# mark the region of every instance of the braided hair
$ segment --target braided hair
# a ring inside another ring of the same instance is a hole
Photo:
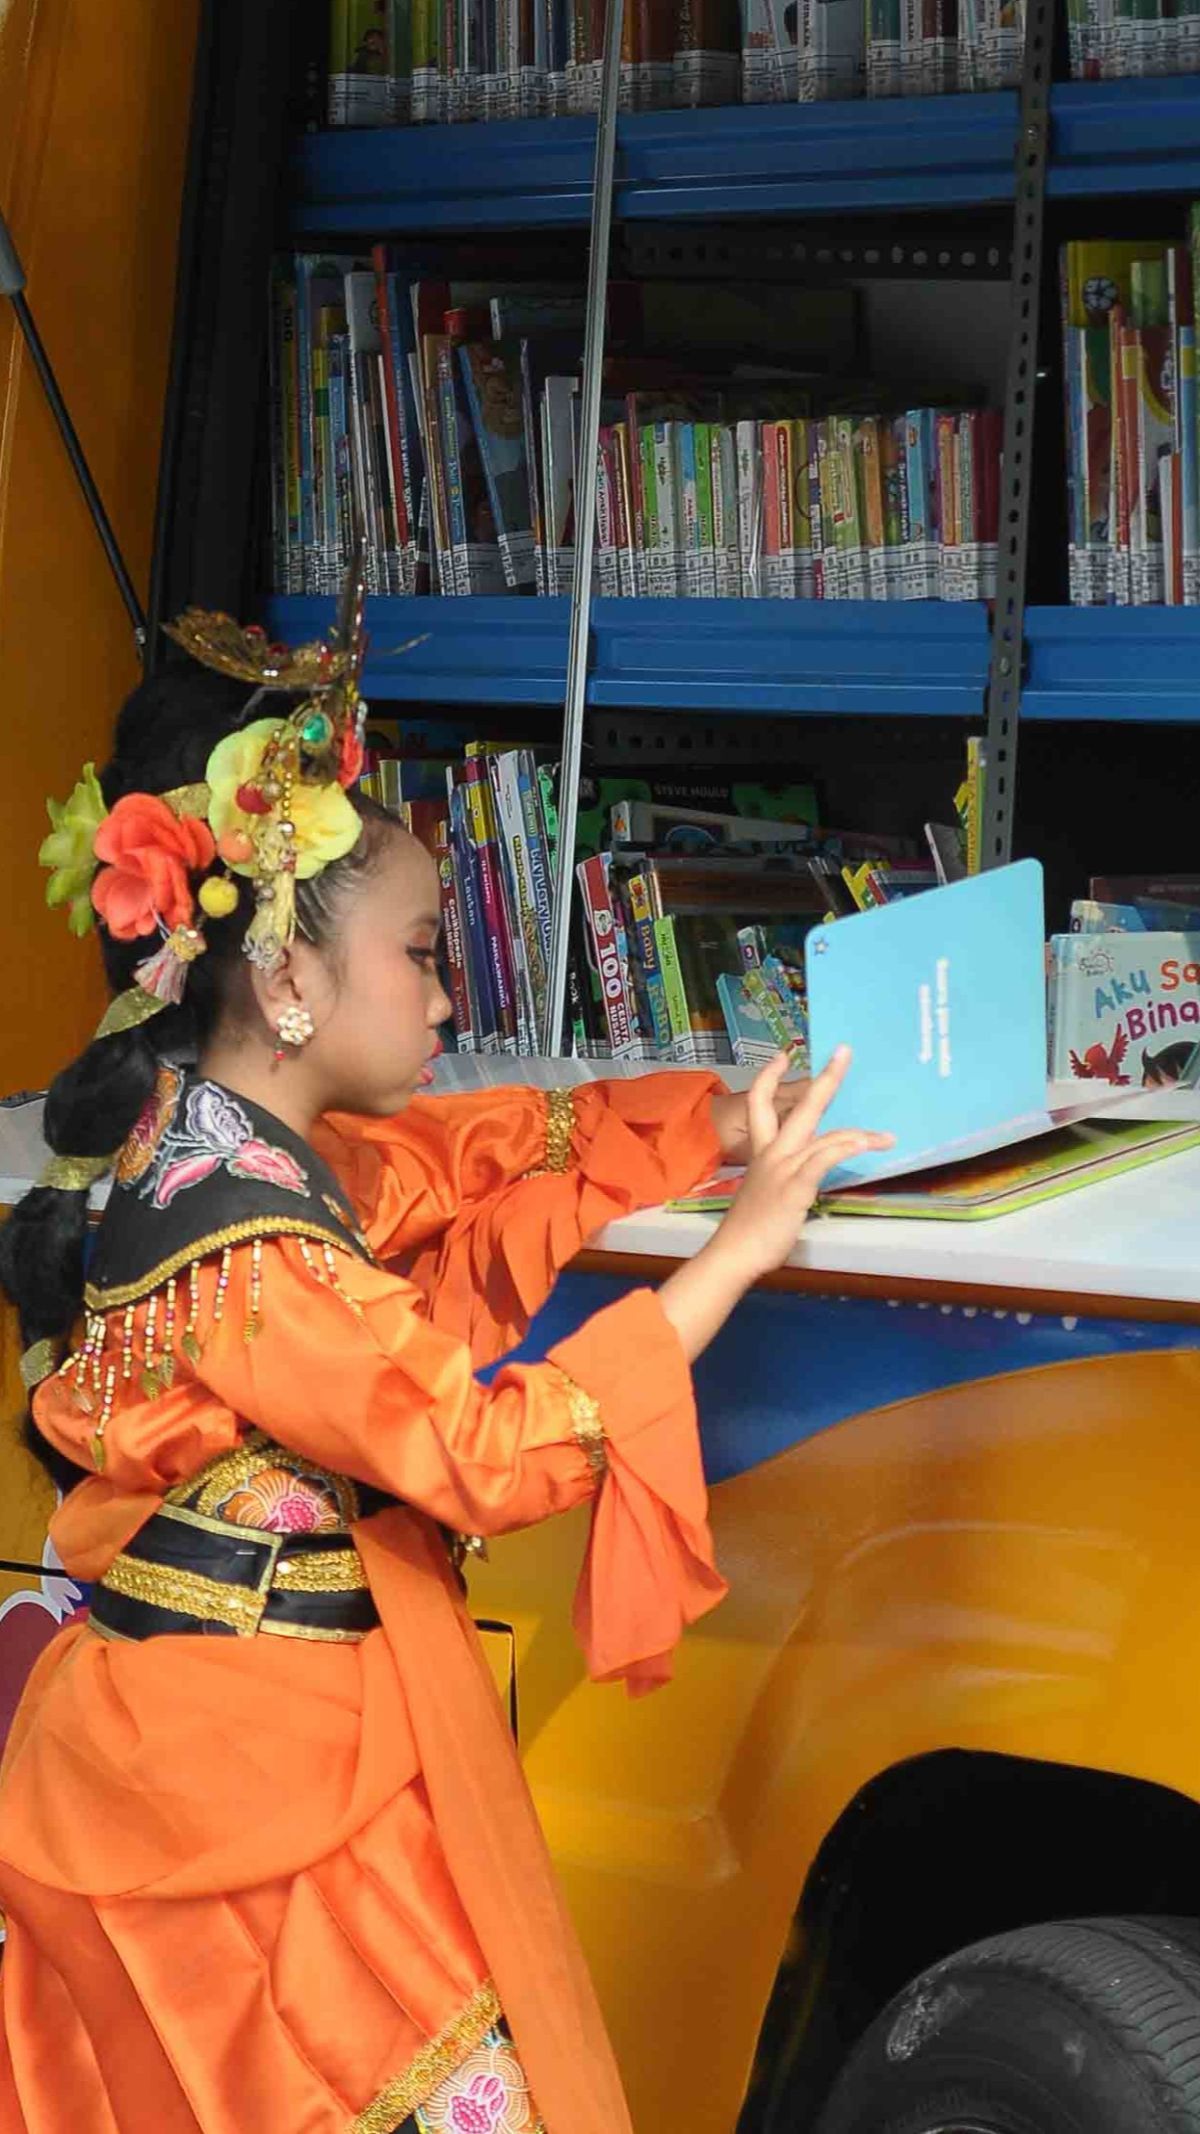
[[[42,1134],[56,1155],[100,1158],[120,1148],[150,1097],[163,1063],[191,1064],[199,1057],[223,1013],[244,966],[239,952],[256,906],[251,884],[237,877],[238,902],[226,918],[205,921],[206,952],[189,966],[184,997],[135,1028],[94,1039],[55,1077],[46,1095]],[[132,792],[157,794],[202,781],[211,750],[239,724],[249,701],[245,687],[191,663],[169,667],[134,690],[119,713],[113,755],[99,776],[106,807]],[[82,1308],[88,1191],[34,1186],[0,1228],[0,1287],[16,1307],[24,1344],[68,1338]],[[353,793],[348,796],[364,821],[364,832],[350,853],[296,888],[296,930],[318,948],[334,936],[345,897],[374,867],[398,823],[373,801]],[[107,980],[114,996],[134,984],[134,968],[149,954],[154,939],[118,940],[97,923]],[[27,1441],[61,1487],[79,1480],[79,1471],[38,1437],[27,1423]]]

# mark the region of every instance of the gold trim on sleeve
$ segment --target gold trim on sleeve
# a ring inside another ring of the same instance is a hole
[[[564,1174],[570,1167],[572,1142],[575,1126],[575,1091],[572,1086],[545,1091],[545,1161],[522,1174],[528,1178]]]
[[[395,2130],[456,2070],[501,2018],[501,2004],[493,1983],[485,1982],[455,2018],[415,2056],[405,2073],[387,2084],[349,2126],[346,2134],[395,2134]]]
[[[552,1089],[547,1094],[546,1147],[546,1171],[562,1174],[569,1168],[572,1141],[575,1125],[575,1093],[573,1087]]]
[[[560,1367],[556,1367],[564,1384],[571,1420],[573,1435],[598,1483],[608,1471],[605,1431],[602,1422],[600,1405]]]

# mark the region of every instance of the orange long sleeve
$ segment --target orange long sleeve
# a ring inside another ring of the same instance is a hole
[[[668,1678],[671,1652],[686,1624],[717,1602],[726,1590],[713,1565],[690,1372],[674,1331],[651,1291],[638,1291],[599,1313],[537,1365],[505,1367],[488,1387],[476,1381],[466,1345],[429,1322],[411,1285],[345,1255],[338,1259],[335,1289],[314,1274],[294,1240],[280,1239],[264,1265],[262,1330],[251,1344],[239,1336],[245,1268],[235,1268],[226,1303],[227,1323],[206,1350],[199,1370],[210,1392],[231,1411],[319,1463],[385,1490],[459,1532],[489,1536],[525,1526],[595,1495],[597,1506],[574,1618],[592,1675],[623,1678],[640,1690]]]
[[[400,1263],[427,1300],[433,1322],[469,1341],[476,1364],[490,1362],[518,1343],[561,1268],[610,1221],[683,1192],[716,1169],[720,1156],[710,1101],[722,1084],[707,1073],[675,1072],[584,1085],[573,1092],[574,1123],[563,1171],[547,1171],[547,1097],[542,1091],[509,1088],[468,1096],[417,1099],[396,1119],[374,1120],[338,1115],[323,1122],[314,1139],[360,1211],[369,1241],[379,1258]]]

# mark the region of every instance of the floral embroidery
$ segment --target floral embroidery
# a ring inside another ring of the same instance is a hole
[[[235,1525],[284,1534],[324,1532],[340,1530],[342,1523],[336,1496],[318,1482],[279,1468],[265,1468],[219,1504],[217,1515]]]
[[[186,1101],[182,1126],[176,1120],[159,1128],[159,1141],[147,1162],[132,1174],[143,1179],[141,1196],[151,1195],[154,1207],[165,1208],[182,1191],[203,1181],[223,1166],[234,1176],[253,1179],[299,1195],[308,1194],[308,1179],[301,1165],[286,1150],[257,1138],[247,1114],[237,1102],[212,1082],[200,1082],[191,1089]],[[133,1132],[139,1134],[146,1117]]]
[[[455,2071],[417,2110],[414,2121],[421,2134],[541,2134],[542,2125],[531,2097],[528,2083],[512,2043],[504,2030],[495,2028]]]
[[[127,1186],[136,1183],[150,1167],[177,1104],[184,1077],[178,1070],[165,1066],[159,1070],[154,1089],[120,1152],[116,1166],[116,1180]]]

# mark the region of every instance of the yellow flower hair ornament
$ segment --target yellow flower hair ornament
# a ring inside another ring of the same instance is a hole
[[[294,881],[313,877],[353,848],[362,832],[362,821],[339,781],[323,779],[317,762],[329,746],[329,724],[324,714],[308,706],[289,719],[261,719],[221,740],[210,755],[206,775],[210,796],[208,818],[220,857],[230,872],[253,880],[257,905],[244,942],[247,955],[259,968],[272,969],[293,938],[295,923]],[[210,896],[222,888],[218,879],[203,885],[200,903],[207,908]]]

